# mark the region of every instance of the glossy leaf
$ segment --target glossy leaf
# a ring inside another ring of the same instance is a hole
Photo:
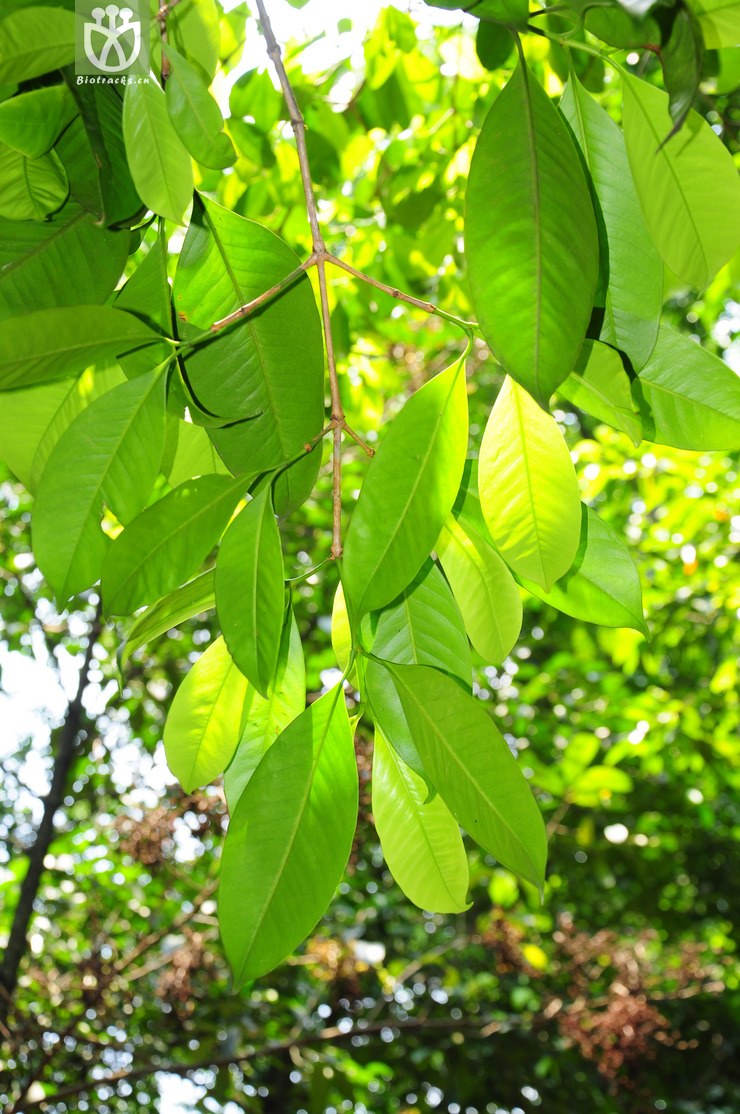
[[[436,667],[459,680],[465,689],[470,689],[472,668],[468,644],[462,617],[456,601],[445,578],[432,560],[427,559],[418,574],[396,599],[380,611],[372,614],[363,628],[363,639],[376,657],[400,664],[422,664]]]
[[[192,198],[193,178],[190,156],[177,135],[170,120],[163,90],[151,77],[148,82],[127,85],[124,99],[123,118],[123,132],[129,168],[138,193],[149,209],[177,223],[182,223],[184,213]]]
[[[740,6],[736,0],[687,0],[689,6],[698,17],[706,47],[712,49],[740,46]]]
[[[637,447],[642,439],[642,426],[637,406],[633,400],[630,380],[618,354],[614,349],[597,341],[587,341],[580,355],[575,369],[560,387],[558,392],[576,407],[626,433]]]
[[[270,486],[266,485],[233,521],[223,538],[217,560],[215,586],[219,622],[231,654],[244,674],[263,697],[267,696],[277,665],[284,614],[284,573],[280,537],[273,510]]]
[[[245,480],[206,475],[179,486],[142,512],[116,539],[109,551],[103,568],[102,590],[105,612],[109,615],[127,615],[167,594],[195,573],[219,539],[245,489]]]
[[[466,199],[465,240],[472,299],[485,338],[508,373],[518,380],[545,407],[553,391],[568,376],[584,339],[591,312],[598,274],[598,241],[596,224],[583,170],[573,140],[560,115],[529,70],[520,64],[502,93],[496,98],[483,126],[472,161]]]
[[[64,167],[55,151],[34,159],[27,158],[5,144],[0,144],[0,216],[16,220],[32,220],[41,221],[61,207],[70,191]]]
[[[248,782],[267,751],[284,729],[306,708],[306,682],[304,656],[299,630],[293,612],[289,610],[283,629],[276,670],[266,697],[261,696],[252,685],[248,685],[243,706],[241,719],[242,729],[236,752],[224,776],[224,789],[229,810],[232,815]]]
[[[247,681],[230,657],[223,638],[217,638],[192,667],[178,689],[170,707],[164,729],[163,739],[168,766],[186,793],[209,783],[225,770],[238,744],[241,712],[247,688]]]
[[[468,906],[466,899],[469,882],[468,862],[458,824],[439,795],[427,802],[426,785],[404,762],[376,729],[374,745],[372,783],[372,808],[374,821],[387,866],[397,883],[409,899],[421,908],[439,913],[463,912]]]
[[[0,332],[0,389],[5,390],[73,376],[96,362],[151,342],[156,336],[148,327],[130,314],[108,307],[77,306],[72,308],[56,308],[42,310],[6,319]]]
[[[76,85],[73,74],[66,74],[80,114],[81,133],[66,147],[72,128],[64,135],[65,144],[60,152],[70,174],[72,191],[96,216],[99,222],[108,224],[129,223],[143,210],[144,206],[134,184],[127,160],[122,125],[123,101],[115,86],[103,85]],[[76,181],[72,166],[85,169]]]
[[[424,385],[411,397],[385,433],[378,451],[368,469],[345,539],[343,570],[344,589],[356,617],[387,605],[413,580],[434,545],[456,496],[467,450],[467,404],[463,362],[459,362]]]
[[[641,588],[638,572],[628,548],[611,527],[599,518],[596,512],[584,505],[582,509],[582,529],[579,550],[571,568],[547,593],[531,582],[523,580],[524,586],[536,596],[574,618],[608,627],[624,627],[633,628],[648,637],[649,633],[644,619]]]
[[[189,354],[184,361],[185,372],[201,406],[233,423],[231,428],[210,430],[209,435],[232,472],[270,469],[295,457],[322,428],[324,364],[320,320],[308,277],[299,280],[261,311]],[[179,261],[174,286],[175,305],[184,338],[197,334],[286,277],[301,263],[284,241],[270,231],[207,200],[196,206]],[[320,464],[320,453],[312,453],[288,470],[276,484],[276,506],[281,515],[300,505],[313,486]]]
[[[40,481],[33,522],[33,546],[38,565],[60,602],[91,586],[99,577],[109,540],[99,527],[104,504],[110,507],[121,523],[129,521],[145,506],[159,469],[164,439],[164,405],[165,377],[159,370],[121,384],[97,399],[78,416],[55,445]]]
[[[51,383],[4,393],[0,407],[0,455],[29,492],[35,492],[46,461],[57,440],[75,417],[96,397],[112,387],[122,378],[114,367],[103,371],[88,370],[76,380]]]
[[[65,84],[57,84],[25,92],[0,103],[0,142],[7,144],[21,154],[32,159],[45,154],[54,143],[61,131],[70,123],[76,112],[75,103]]]
[[[508,747],[483,704],[462,691],[456,683],[439,671],[422,666],[393,666],[388,667],[399,695],[414,741],[433,784],[457,820],[482,847],[507,867],[542,889],[546,859],[546,835],[542,819],[529,787]]]
[[[666,264],[680,280],[702,290],[740,246],[740,182],[730,154],[707,122],[695,112],[690,112],[680,132],[663,143],[671,128],[667,95],[646,82],[627,76],[623,79],[624,99],[624,130],[630,164],[648,228]]]
[[[176,450],[167,474],[171,484],[175,486],[189,479],[202,475],[216,473],[223,474],[228,472],[226,466],[218,455],[205,430],[188,422],[179,422]]]
[[[214,0],[181,0],[168,14],[168,34],[170,40],[179,53],[191,62],[198,65],[209,81],[214,77],[218,63],[220,38],[219,25],[219,9]]]
[[[702,450],[732,450],[740,448],[740,377],[720,359],[688,337],[666,327],[661,329],[652,357],[633,384],[633,392],[641,407],[645,436],[649,440],[683,449]]]
[[[76,18],[73,13],[53,6],[46,7],[38,6],[9,12],[0,22],[0,83],[15,83],[29,80],[71,63],[75,57]]]
[[[131,657],[139,648],[188,619],[215,608],[214,571],[211,569],[178,588],[167,596],[142,612],[133,622],[119,653],[121,670],[123,670]]]
[[[232,165],[236,160],[236,154],[230,139],[223,131],[223,118],[216,102],[209,91],[200,71],[170,47],[164,46],[165,52],[172,69],[166,84],[166,102],[170,118],[177,134],[192,157],[205,166],[220,169]]]
[[[492,538],[502,556],[516,574],[533,580],[546,590],[570,568],[578,548],[581,523],[580,501],[576,476],[565,441],[553,418],[538,407],[526,391],[511,379],[507,377],[491,412],[481,446],[479,466],[479,487],[481,507]]]
[[[227,832],[221,863],[218,911],[222,939],[233,973],[235,989],[275,967],[309,934],[325,911],[344,872],[356,826],[358,791],[353,741],[341,688],[334,688],[308,707],[281,735],[268,750],[242,794]]]
[[[102,304],[113,290],[124,268],[131,237],[129,231],[113,232],[96,227],[91,216],[75,204],[68,202],[63,209],[43,223],[0,220],[0,318],[53,307]]]
[[[450,516],[441,533],[437,545],[437,552],[462,614],[468,636],[474,648],[488,664],[499,664],[509,655],[519,636],[522,622],[522,605],[518,587],[505,563],[491,544],[469,524]]]
[[[597,199],[596,215],[601,247],[603,297],[596,300],[604,309],[600,335],[602,340],[623,350],[636,368],[643,367],[655,343],[662,307],[663,269],[661,260],[647,229],[631,174],[622,132],[608,114],[586,91],[577,79],[571,79],[564,92],[559,106],[571,126],[586,162]]]
[[[116,295],[113,303],[114,307],[131,313],[164,337],[168,336],[172,328],[171,294],[167,273],[167,239],[161,232],[139,265]],[[146,371],[166,358],[170,346],[164,340],[154,345],[128,353],[120,358],[120,363],[127,377],[131,378]]]

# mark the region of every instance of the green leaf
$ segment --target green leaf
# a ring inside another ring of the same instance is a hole
[[[242,733],[233,759],[224,776],[224,789],[229,811],[232,815],[247,784],[267,751],[284,729],[306,708],[306,681],[304,657],[299,629],[291,609],[289,609],[283,629],[276,671],[266,697],[261,696],[252,685],[248,685],[242,711]]]
[[[376,657],[399,664],[421,664],[435,667],[458,679],[466,690],[470,690],[472,670],[469,648],[462,617],[455,599],[443,575],[431,559],[427,559],[413,581],[385,608],[372,614],[363,631],[363,639]]]
[[[586,30],[611,45],[626,49],[636,49],[650,44],[654,45],[661,42],[661,29],[657,21],[649,14],[643,17],[633,15],[624,8],[619,0],[604,5],[590,6],[587,0],[572,0],[572,6],[582,11]]]
[[[182,0],[168,12],[167,26],[169,40],[181,55],[201,68],[209,82],[213,79],[218,64],[220,39],[219,20],[219,9],[214,0]]]
[[[39,567],[61,602],[91,586],[98,578],[110,539],[99,528],[104,504],[109,506],[120,522],[130,521],[145,505],[158,472],[163,448],[165,424],[165,377],[161,369],[121,384],[97,399],[78,416],[55,445],[40,481],[33,521],[33,546]]]
[[[218,454],[204,429],[189,422],[178,422],[177,445],[171,465],[167,474],[171,485],[176,486],[186,480],[202,475],[214,473],[223,474],[229,472]]]
[[[740,376],[722,361],[690,338],[664,326],[660,332],[658,340],[650,360],[633,384],[634,397],[640,403],[646,439],[682,449],[700,450],[732,450],[740,448]]]
[[[422,666],[392,666],[388,667],[399,695],[416,746],[435,787],[457,820],[482,847],[506,866],[542,890],[547,852],[545,827],[533,796],[506,743],[481,702],[463,692],[455,682],[439,671]]]
[[[270,469],[296,456],[320,431],[324,422],[323,401],[324,361],[320,319],[308,277],[301,277],[287,290],[254,315],[218,335],[185,357],[184,368],[200,406],[233,422],[250,416],[253,420],[208,433],[230,470],[253,472]],[[283,279],[301,263],[284,241],[266,229],[207,200],[196,205],[177,268],[173,293],[182,335],[188,340]],[[275,504],[282,515],[300,505],[313,487],[320,464],[319,452],[310,454],[282,476],[276,485]]]
[[[237,156],[230,139],[223,131],[223,117],[199,70],[166,44],[164,49],[171,66],[171,72],[166,83],[166,103],[173,126],[190,155],[203,165],[211,168],[222,169],[233,164]]]
[[[356,826],[358,791],[353,741],[341,688],[332,689],[304,711],[268,750],[242,794],[227,832],[221,863],[218,911],[222,940],[233,971],[235,989],[276,967],[307,936],[326,910],[343,873],[350,852]]]
[[[665,35],[660,53],[664,82],[669,98],[669,113],[674,123],[673,132],[677,132],[682,126],[698,92],[705,54],[701,26],[689,7],[680,4],[673,9],[671,15],[670,31],[666,40]]]
[[[598,241],[596,224],[584,173],[573,140],[558,111],[528,69],[520,64],[504,90],[497,97],[483,125],[472,161],[466,199],[465,240],[472,299],[484,336],[506,371],[516,379],[543,405],[571,370],[588,327],[598,274]]]
[[[735,0],[686,0],[689,6],[697,16],[701,27],[705,44],[708,49],[740,46],[740,4]]]
[[[209,783],[225,770],[233,755],[239,740],[240,716],[247,688],[246,680],[229,655],[224,639],[218,637],[192,667],[178,689],[170,707],[164,729],[163,739],[168,766],[186,793]]]
[[[623,80],[624,98],[624,130],[630,164],[648,228],[666,264],[680,280],[702,290],[740,246],[740,182],[731,155],[706,121],[694,111],[690,112],[680,132],[663,143],[671,128],[667,95],[645,82],[626,75]]]
[[[32,159],[45,154],[54,143],[61,131],[70,123],[76,112],[75,103],[66,86],[59,84],[21,93],[0,103],[0,142],[7,144],[21,154]]]
[[[151,76],[149,81],[127,85],[124,98],[123,117],[123,132],[128,163],[136,190],[149,209],[177,223],[182,223],[184,213],[191,201],[193,190],[193,177],[190,157],[174,130],[168,114],[164,92]]]
[[[106,615],[127,615],[167,594],[195,572],[218,541],[245,489],[245,480],[208,474],[179,486],[142,512],[116,539],[108,552],[102,573],[102,592]]]
[[[76,375],[90,365],[133,348],[150,343],[157,337],[147,326],[129,314],[109,307],[77,306],[41,310],[5,320],[0,335],[0,389],[5,390]]]
[[[131,239],[129,231],[113,232],[96,227],[93,218],[75,204],[68,202],[61,211],[43,223],[0,220],[0,318],[58,306],[96,305],[104,302],[115,287],[124,267]]]
[[[466,0],[424,0],[428,5],[448,10],[461,10],[469,13],[481,19],[512,26],[526,27],[529,7],[528,0]]]
[[[222,541],[217,561],[215,586],[219,622],[231,654],[241,670],[262,696],[266,697],[276,669],[280,645],[284,611],[284,572],[280,537],[273,510],[270,487],[267,483],[263,488],[232,522]]]
[[[663,271],[662,262],[646,227],[631,174],[622,132],[608,114],[585,90],[576,78],[568,82],[560,104],[561,110],[572,127],[590,173],[597,200],[596,215],[600,238],[604,297],[596,300],[605,307],[600,339],[623,350],[636,368],[643,367],[655,343],[662,307]]]
[[[0,216],[16,220],[43,220],[62,206],[68,195],[69,187],[65,170],[58,156],[54,151],[35,159],[29,159],[4,144],[0,144]]]
[[[131,313],[164,337],[168,336],[172,328],[171,292],[167,272],[167,240],[162,231],[139,265],[116,295],[113,304],[115,308]],[[164,340],[158,344],[126,354],[119,360],[128,379],[145,372],[168,356],[169,344]]]
[[[233,117],[241,117],[250,116],[261,133],[268,133],[284,113],[281,95],[275,88],[269,75],[265,70],[252,69],[241,75],[230,90],[229,107]]]
[[[492,23],[480,21],[476,38],[476,52],[479,60],[486,69],[494,71],[502,67],[514,49],[514,40],[510,32],[506,27]]]
[[[76,380],[51,383],[4,393],[0,407],[0,455],[30,493],[35,492],[48,456],[59,437],[77,415],[96,397],[120,382],[120,372],[113,368],[100,371],[88,370]]]
[[[509,655],[519,636],[522,622],[522,606],[519,590],[508,568],[493,546],[471,525],[450,515],[441,533],[436,548],[441,562],[463,616],[467,633],[473,646],[485,661],[492,664],[499,664]]]
[[[642,596],[639,575],[627,546],[609,525],[600,519],[596,512],[584,505],[582,509],[582,526],[580,546],[572,567],[548,592],[543,592],[540,587],[523,578],[523,584],[530,592],[559,610],[575,618],[607,627],[625,627],[634,629],[649,638],[649,632],[643,615]]]
[[[631,382],[618,353],[607,345],[596,341],[587,341],[579,357],[575,369],[558,389],[560,394],[578,408],[628,435],[636,447],[642,441],[642,426],[637,407],[632,397]]]
[[[11,12],[0,21],[0,83],[15,83],[29,80],[71,63],[75,59],[76,18],[73,13],[56,7],[43,7],[39,6]]]
[[[67,71],[66,75],[79,111],[82,134],[74,137],[74,143],[69,146],[69,160],[63,148],[60,153],[68,168],[72,190],[96,215],[99,221],[106,224],[129,224],[144,208],[131,176],[126,156],[123,132],[123,101],[115,86],[101,85],[77,85],[71,72]],[[84,202],[80,192],[81,180],[76,181],[70,166],[70,160],[77,165],[84,164],[86,168]],[[70,136],[71,128],[63,138]]]
[[[214,573],[212,568],[176,590],[141,613],[133,622],[119,653],[120,669],[123,670],[133,654],[142,646],[188,619],[215,608]]]
[[[465,459],[468,432],[464,361],[460,361],[430,381],[411,397],[385,433],[378,452],[370,464],[346,536],[343,565],[343,581],[346,594],[356,618],[366,612],[379,609],[395,598],[413,579],[433,547],[455,499]]]
[[[411,901],[421,908],[439,913],[463,912],[469,906],[466,899],[469,882],[468,862],[458,824],[439,795],[428,801],[425,784],[399,757],[377,729],[375,735],[372,780],[372,813],[386,863],[396,882]]]
[[[502,556],[517,575],[533,580],[547,591],[570,567],[578,549],[581,525],[581,511],[577,479],[565,441],[554,419],[539,408],[526,391],[511,379],[507,377],[491,412],[481,446],[479,468],[479,487],[481,507],[492,538]]]

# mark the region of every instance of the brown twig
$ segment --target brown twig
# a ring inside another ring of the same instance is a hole
[[[317,273],[331,396],[331,415],[333,423],[333,524],[331,553],[333,558],[339,558],[342,552],[341,525],[342,497],[341,484],[341,442],[344,414],[340,393],[332,333],[325,264],[329,257],[322,237],[315,194],[313,188],[305,136],[306,126],[284,64],[280,47],[275,37],[263,0],[256,1],[268,54],[275,68],[289,113],[290,122],[295,138]]]
[[[215,333],[233,323],[250,315],[256,310],[291,286],[296,280],[316,263],[316,257],[313,253],[308,259],[278,283],[254,298],[225,317],[213,323],[210,327],[210,331]]]

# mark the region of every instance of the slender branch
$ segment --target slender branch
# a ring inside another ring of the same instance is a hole
[[[50,789],[44,801],[44,809],[34,842],[28,851],[28,867],[21,886],[19,898],[14,913],[7,945],[0,966],[0,985],[5,993],[0,996],[0,1020],[5,1020],[17,984],[20,965],[28,947],[28,930],[44,867],[44,860],[55,835],[54,818],[64,799],[69,771],[77,752],[78,738],[84,724],[83,694],[87,686],[95,646],[101,630],[101,610],[99,604],[88,633],[88,642],[75,694],[68,707],[64,721],[57,734],[58,741]]]
[[[231,324],[248,316],[263,305],[277,296],[290,286],[303,274],[316,263],[316,257],[313,253],[308,259],[288,275],[273,286],[227,316],[213,323],[210,327],[210,332],[216,333]]]
[[[305,136],[306,126],[284,64],[280,47],[275,37],[263,0],[256,1],[268,54],[275,68],[289,113],[290,122],[294,133],[317,272],[331,395],[331,418],[335,422],[333,444],[333,526],[331,553],[336,560],[342,554],[341,527],[342,495],[341,488],[341,439],[344,416],[339,387],[332,333],[325,264],[328,257],[320,228],[316,198],[313,190],[309,160]]]
[[[432,303],[415,297],[395,287],[390,286],[357,269],[337,256],[327,252],[327,260],[334,265],[345,271],[361,281],[385,293],[394,299],[402,301],[431,315],[438,316],[455,324],[469,334],[471,330],[478,327],[476,322],[467,321],[448,313]]]
[[[355,1037],[375,1035],[388,1028],[401,1031],[428,1030],[439,1032],[452,1031],[465,1031],[475,1038],[484,1033],[488,1036],[509,1026],[521,1024],[522,1014],[500,1019],[409,1018],[404,1020],[388,1019],[363,1026],[357,1025],[346,1030],[335,1027],[328,1027],[316,1033],[309,1033],[295,1039],[268,1042],[244,1054],[210,1058],[188,1063],[148,1063],[111,1073],[100,1078],[60,1088],[46,1098],[26,1102],[24,1111],[45,1106],[73,1096],[116,1085],[117,1083],[161,1073],[185,1076],[204,1069],[243,1064],[262,1057],[278,1055],[299,1048],[349,1040]]]

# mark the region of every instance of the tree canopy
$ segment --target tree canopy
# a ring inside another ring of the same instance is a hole
[[[81,77],[79,5],[0,2],[0,431],[5,691],[22,699],[21,654],[55,675],[62,707],[20,724],[5,760],[0,983],[0,1021],[8,1049],[7,1111],[159,1108],[158,1071],[192,1076],[191,1109],[490,1109],[731,1111],[738,975],[731,937],[737,781],[737,455],[740,431],[737,277],[740,224],[738,59],[740,4],[603,1],[532,10],[521,0],[383,7],[365,35],[344,12],[314,35],[280,42],[271,23],[289,9],[270,0],[223,9],[213,0],[140,4],[149,66],[122,79]],[[290,28],[325,17],[318,0],[293,1]]]

